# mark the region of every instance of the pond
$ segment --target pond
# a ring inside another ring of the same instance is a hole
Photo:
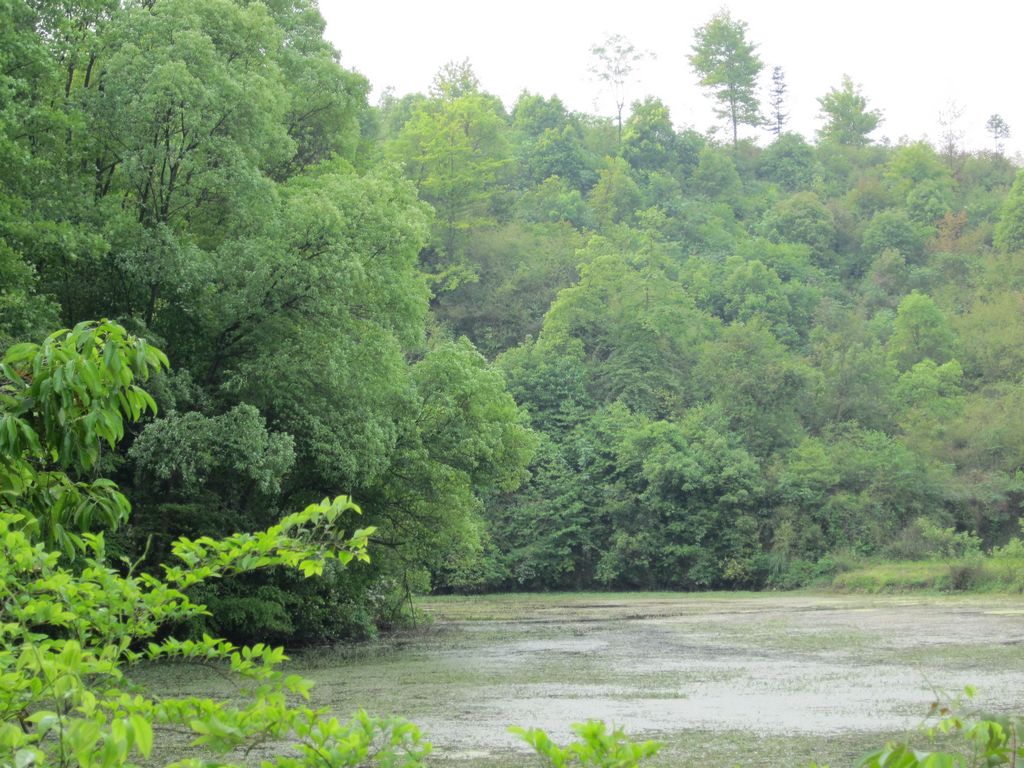
[[[718,765],[801,765],[813,760],[848,766],[865,750],[918,728],[932,701],[956,696],[969,683],[979,690],[973,705],[998,711],[1024,712],[1024,600],[1018,597],[869,597],[797,594],[653,594],[587,594],[433,598],[420,604],[431,621],[425,629],[354,649],[309,651],[296,658],[293,666],[316,681],[315,700],[342,712],[361,706],[377,714],[401,714],[421,725],[434,743],[439,763],[494,767],[532,764],[506,729],[510,724],[544,727],[557,741],[570,737],[569,724],[594,717],[624,727],[630,736],[664,740],[667,748],[652,765],[679,765],[693,761]]]
[[[430,764],[445,767],[518,768],[540,764],[506,728],[511,725],[544,727],[558,742],[571,738],[570,723],[596,718],[623,727],[631,738],[662,740],[666,748],[648,765],[801,766],[814,760],[840,768],[896,736],[915,736],[931,702],[955,697],[969,683],[979,690],[972,706],[998,712],[1024,712],[1024,598],[1007,596],[852,596],[802,593],[566,594],[431,598],[419,602],[429,621],[418,629],[372,643],[295,653],[289,668],[314,680],[313,701],[344,717],[361,706],[376,715],[401,715],[419,724],[436,748]],[[231,686],[201,667],[190,671],[176,665],[144,669],[142,678],[154,690],[206,696],[231,695]],[[266,744],[262,754],[287,752],[287,745]],[[191,751],[180,743],[177,757]]]

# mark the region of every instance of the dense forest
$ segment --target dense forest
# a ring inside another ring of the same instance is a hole
[[[478,82],[468,61],[443,67],[428,94],[386,95],[371,107],[367,79],[340,66],[313,1],[198,0],[37,2],[0,0],[0,348],[91,319],[110,318],[166,353],[171,367],[150,382],[158,414],[128,426],[123,440],[80,474],[115,478],[134,508],[108,545],[133,559],[162,562],[176,537],[250,532],[323,497],[349,493],[364,510],[358,524],[376,525],[371,564],[304,580],[284,571],[222,580],[202,588],[212,630],[304,643],[364,633],[397,621],[412,593],[426,590],[791,588],[833,571],[842,559],[873,554],[906,559],[928,554],[928,527],[953,528],[999,546],[1018,530],[1024,482],[1024,176],[998,146],[1010,130],[996,114],[989,122],[995,149],[968,152],[951,128],[941,143],[872,141],[882,117],[850,76],[820,97],[821,130],[812,138],[787,131],[785,76],[777,66],[764,99],[765,67],[743,23],[723,11],[695,32],[691,63],[719,110],[725,135],[678,128],[658,97],[624,103],[632,47],[620,36],[594,48],[595,70],[620,98],[616,117],[570,113],[556,95],[523,93],[510,108]],[[740,138],[740,126],[764,128],[761,142]]]

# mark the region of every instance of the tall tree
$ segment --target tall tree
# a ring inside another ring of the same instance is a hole
[[[700,84],[710,90],[720,105],[715,113],[729,120],[732,126],[734,145],[738,144],[738,126],[742,124],[755,126],[761,123],[758,100],[755,95],[756,81],[764,65],[755,52],[757,46],[746,41],[747,26],[745,22],[733,19],[727,10],[722,10],[704,25],[695,30],[695,40],[689,60],[693,68],[700,78]]]
[[[992,114],[986,122],[986,128],[993,139],[998,154],[1003,153],[1003,141],[1010,137],[1010,128],[1000,114]]]
[[[435,252],[423,259],[437,286],[451,290],[465,280],[475,279],[473,269],[461,264],[470,229],[491,224],[490,198],[500,170],[508,163],[507,119],[500,100],[481,91],[468,63],[445,65],[437,75],[431,88],[432,97],[419,104],[393,141],[385,147],[385,154],[405,166],[406,174],[416,185],[422,198],[433,206],[437,213],[432,246]]]
[[[956,174],[962,164],[964,153],[961,147],[965,134],[960,122],[964,112],[964,107],[952,99],[939,114],[940,134],[940,151],[944,157],[950,172]]]
[[[821,109],[821,116],[827,121],[819,133],[819,138],[843,145],[856,146],[864,146],[871,142],[867,136],[878,127],[882,120],[881,112],[867,109],[867,101],[848,75],[844,75],[841,87],[830,90],[826,95],[818,99]]]
[[[787,86],[785,82],[784,72],[780,66],[775,66],[772,71],[772,85],[769,97],[770,116],[769,123],[769,129],[777,138],[781,135],[784,127],[789,118],[789,113],[784,111]]]
[[[632,80],[635,65],[646,58],[655,58],[653,53],[637,49],[630,41],[620,34],[611,34],[602,44],[592,46],[590,52],[596,60],[589,70],[610,92],[615,102],[618,140],[621,144],[623,122],[622,115],[626,100],[626,87]]]

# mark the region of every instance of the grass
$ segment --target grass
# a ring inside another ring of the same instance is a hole
[[[1019,594],[1024,591],[1024,557],[1012,556],[988,556],[980,558],[908,561],[889,561],[873,562],[836,575],[831,582],[831,589],[836,591],[874,594],[922,591]]]

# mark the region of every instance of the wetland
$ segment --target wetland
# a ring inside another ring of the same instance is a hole
[[[313,700],[343,715],[361,706],[374,714],[403,716],[419,724],[436,749],[432,764],[508,768],[537,762],[505,729],[510,725],[543,727],[558,742],[570,739],[570,723],[598,718],[623,727],[631,738],[658,739],[667,745],[651,765],[805,765],[813,760],[841,767],[890,738],[912,734],[921,724],[931,702],[956,696],[968,684],[979,689],[972,706],[1000,712],[1024,711],[1024,600],[1008,596],[860,596],[796,593],[630,594],[559,594],[428,598],[419,604],[427,620],[419,629],[362,645],[303,651],[289,662],[294,670],[314,680]],[[211,681],[191,680],[195,691],[184,691],[177,676],[178,693],[208,694]]]

